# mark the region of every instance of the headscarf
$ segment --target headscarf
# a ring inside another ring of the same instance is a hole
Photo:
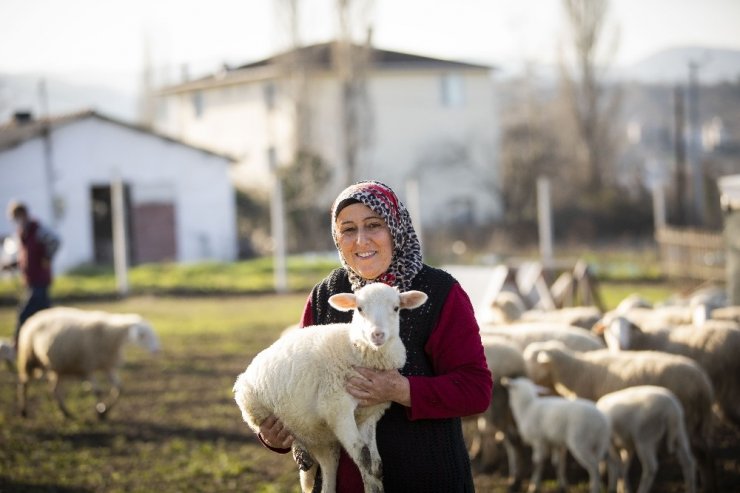
[[[345,189],[337,196],[332,207],[332,235],[336,247],[340,255],[342,266],[347,272],[354,292],[369,282],[352,270],[341,252],[336,224],[337,215],[345,206],[359,202],[366,206],[384,219],[391,233],[393,248],[393,253],[391,263],[387,271],[374,280],[398,287],[402,292],[409,290],[413,279],[423,266],[420,243],[416,234],[408,211],[391,188],[384,184],[376,181],[363,181],[350,186]]]

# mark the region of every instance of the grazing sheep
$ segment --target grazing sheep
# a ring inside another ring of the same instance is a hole
[[[713,416],[712,411],[713,391],[711,383],[705,371],[694,361],[687,357],[656,351],[629,351],[613,352],[607,349],[580,353],[568,349],[556,341],[532,344],[526,348],[524,355],[528,373],[535,382],[552,386],[560,395],[575,396],[596,401],[608,393],[637,385],[657,385],[670,389],[683,405],[686,425],[694,454],[701,468],[701,477],[708,492],[717,492],[717,488],[712,451],[710,446]]]
[[[70,418],[71,414],[64,403],[61,387],[62,380],[69,377],[80,377],[91,381],[98,400],[96,411],[102,420],[120,396],[121,383],[117,370],[121,363],[124,342],[132,342],[156,353],[159,349],[159,341],[151,326],[137,314],[115,314],[64,307],[55,307],[38,312],[28,319],[21,328],[18,344],[17,361],[19,383],[18,399],[21,415],[27,416],[27,391],[30,378],[37,369],[46,374],[51,384],[54,397],[65,417]],[[112,386],[110,392],[111,402],[106,404],[103,400],[102,392],[94,378],[97,371],[105,372]]]
[[[681,466],[687,493],[695,493],[695,467],[684,422],[684,413],[681,404],[671,391],[663,387],[648,385],[639,385],[612,392],[603,396],[596,402],[596,406],[610,419],[612,426],[612,445],[620,452],[609,456],[617,461],[609,461],[609,491],[616,491],[617,480],[621,483],[620,491],[624,491],[627,475],[633,456],[636,454],[640,462],[642,471],[637,493],[647,493],[651,490],[658,468],[657,455],[660,444],[665,441],[669,453],[676,454]]]
[[[590,493],[600,493],[600,484],[599,463],[605,456],[609,445],[611,430],[608,418],[590,401],[583,399],[568,399],[558,396],[538,397],[536,387],[532,381],[525,377],[512,378],[503,378],[501,384],[509,390],[510,404],[518,429],[524,441],[533,446],[532,460],[534,468],[529,488],[529,492],[540,491],[542,470],[546,459],[554,452],[558,458],[557,471],[559,486],[563,492],[568,487],[565,472],[566,455],[569,450],[576,461],[588,471],[590,482]]]
[[[479,322],[497,324],[505,324],[518,320],[527,309],[523,298],[519,293],[509,290],[501,290],[492,301],[489,306],[483,306],[479,312],[478,318]]]
[[[659,331],[644,331],[624,318],[618,317],[606,328],[605,337],[610,350],[653,350],[686,356],[696,361],[706,372],[713,386],[717,402],[725,418],[736,426],[740,428],[740,352],[740,329],[721,326],[708,321],[699,328],[692,325],[675,327]]]
[[[293,448],[307,451],[318,463],[322,472],[322,493],[334,492],[340,443],[360,469],[366,492],[382,492],[382,466],[375,440],[376,423],[390,404],[386,403],[368,407],[358,407],[358,401],[345,390],[345,382],[349,377],[357,374],[353,367],[361,366],[387,370],[403,367],[406,359],[405,348],[399,336],[399,309],[415,309],[427,301],[427,295],[419,291],[401,292],[382,283],[372,283],[353,293],[335,294],[328,300],[332,307],[344,311],[354,310],[351,323],[340,323],[307,328],[289,333],[258,354],[234,384],[235,399],[245,421],[253,431],[259,432],[259,425],[270,415],[276,415],[295,438]],[[315,468],[299,473],[304,493],[313,489]]]
[[[502,337],[517,344],[522,352],[530,343],[554,340],[560,341],[570,349],[578,351],[588,351],[600,349],[604,349],[605,345],[601,338],[585,329],[565,324],[538,322],[523,322],[504,325],[480,325],[482,339],[491,336]]]
[[[715,308],[710,312],[710,320],[716,320],[731,321],[736,323],[740,323],[740,306],[734,305],[729,305],[731,306],[726,306]]]
[[[491,404],[485,412],[479,416],[463,418],[464,422],[475,424],[467,427],[469,437],[473,443],[470,447],[471,460],[478,459],[483,470],[490,470],[493,461],[491,455],[496,443],[495,436],[501,436],[508,463],[509,487],[510,491],[518,491],[523,480],[523,471],[521,465],[525,458],[525,447],[518,432],[509,403],[509,391],[499,384],[504,377],[514,378],[525,375],[525,363],[518,345],[501,337],[489,336],[484,340],[484,350],[488,366],[494,378],[494,389]]]

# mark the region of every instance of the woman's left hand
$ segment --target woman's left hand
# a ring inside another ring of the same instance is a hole
[[[410,396],[410,387],[408,379],[400,374],[397,370],[378,370],[356,366],[355,370],[362,376],[354,376],[349,378],[346,385],[346,390],[354,397],[358,400],[361,407],[369,406],[391,401],[397,402],[405,406],[410,407],[411,403]]]

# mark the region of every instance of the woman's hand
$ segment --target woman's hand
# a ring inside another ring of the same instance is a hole
[[[346,390],[359,401],[361,407],[369,406],[391,401],[396,402],[407,407],[411,406],[410,393],[410,386],[407,378],[403,376],[396,370],[377,370],[361,367],[354,368],[361,376],[354,376],[349,378],[346,385]]]
[[[290,448],[294,440],[293,436],[290,433],[284,426],[282,422],[274,415],[271,415],[260,424],[260,431],[259,433],[263,441],[269,446],[275,448],[281,448],[285,449]]]

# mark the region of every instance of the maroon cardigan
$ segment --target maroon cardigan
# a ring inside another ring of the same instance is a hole
[[[50,285],[52,280],[51,263],[46,251],[44,244],[39,240],[38,231],[41,225],[36,221],[30,221],[19,233],[21,243],[18,255],[18,263],[28,286],[46,286]]]

